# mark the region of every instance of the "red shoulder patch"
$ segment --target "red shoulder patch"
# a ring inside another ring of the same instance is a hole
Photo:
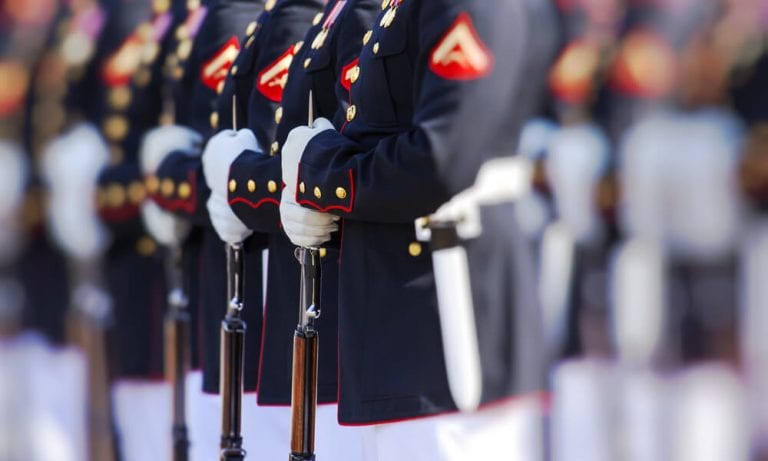
[[[217,91],[219,84],[225,80],[228,73],[239,52],[240,48],[239,42],[235,36],[232,36],[211,58],[202,65],[201,72],[201,79],[204,85],[214,91]]]
[[[296,45],[292,45],[279,57],[262,71],[258,75],[256,81],[257,90],[265,97],[271,101],[278,102],[282,101],[283,90],[286,84],[288,76],[288,71],[294,56],[300,47]]]
[[[352,84],[356,81],[359,76],[360,70],[358,66],[359,58],[356,58],[350,63],[343,67],[340,78],[340,82],[343,87],[349,92]]]
[[[460,14],[447,32],[431,51],[429,62],[429,67],[432,72],[445,79],[452,80],[474,80],[488,75],[492,70],[494,59],[492,54],[479,37],[469,14],[465,12]]]

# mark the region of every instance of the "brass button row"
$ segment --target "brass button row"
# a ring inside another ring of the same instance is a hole
[[[273,180],[269,180],[267,183],[267,190],[271,193],[276,193],[278,190],[277,182]],[[246,186],[248,191],[252,193],[257,190],[257,185],[255,181],[251,179],[247,181]],[[228,188],[229,192],[233,193],[237,190],[238,184],[235,179],[231,179],[228,184]]]
[[[139,181],[135,181],[125,187],[120,183],[110,183],[97,192],[97,204],[99,208],[109,207],[110,208],[120,208],[127,204],[138,205],[146,198],[146,190],[144,185]]]
[[[347,192],[345,188],[341,187],[337,187],[335,191],[336,197],[343,200],[347,197]],[[323,194],[319,186],[315,186],[313,190],[313,194],[317,199],[321,199]],[[306,186],[304,182],[300,182],[299,187],[299,192],[303,194],[306,192]]]

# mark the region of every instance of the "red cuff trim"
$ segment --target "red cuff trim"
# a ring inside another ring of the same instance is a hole
[[[175,212],[181,210],[193,215],[197,207],[197,175],[194,171],[190,171],[187,176],[192,192],[189,199],[168,199],[164,198],[158,194],[154,194],[150,197],[162,208],[168,211]]]
[[[99,214],[104,221],[114,224],[134,219],[139,215],[139,210],[138,206],[130,205],[132,206],[127,206],[117,209],[103,209],[99,211]]]
[[[298,205],[305,205],[318,210],[318,211],[325,212],[332,210],[339,210],[347,213],[351,213],[354,205],[355,197],[355,191],[353,173],[352,169],[348,170],[349,179],[350,197],[348,206],[336,205],[332,205],[324,207],[309,200],[297,200]]]
[[[250,207],[255,209],[266,203],[271,203],[278,206],[281,204],[278,200],[271,198],[264,198],[255,203],[245,198],[241,197],[236,197],[228,202],[229,205],[232,206],[238,203],[242,203]]]

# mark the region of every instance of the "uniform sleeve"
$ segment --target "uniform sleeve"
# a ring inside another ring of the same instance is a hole
[[[244,224],[256,232],[271,233],[280,231],[279,203],[282,189],[280,157],[267,155],[250,151],[244,151],[233,163],[230,170],[229,193],[228,199],[231,209]]]
[[[202,170],[202,163],[199,157],[189,155],[183,152],[172,152],[163,161],[158,168],[156,175],[148,178],[146,186],[150,198],[165,210],[188,220],[198,226],[206,226],[210,224],[206,204],[211,192],[205,181]]]
[[[495,1],[471,7],[467,1],[457,7],[444,2],[425,2],[418,14],[417,45],[408,48],[419,50],[414,61],[414,107],[409,128],[397,134],[382,138],[373,146],[347,138],[342,132],[327,131],[315,137],[306,148],[300,164],[296,201],[306,207],[336,214],[346,218],[374,222],[407,222],[432,212],[453,195],[471,185],[482,163],[492,157],[512,154],[520,124],[510,125],[510,120],[524,119],[522,102],[537,98],[536,82],[531,85],[532,67],[525,59],[534,52],[526,49],[530,32],[525,6],[517,2]],[[362,49],[361,60],[372,53],[377,42],[371,41]],[[463,63],[450,60],[456,50],[463,52]],[[361,115],[353,110],[347,114],[347,120],[353,120]],[[522,91],[522,81],[531,86]]]

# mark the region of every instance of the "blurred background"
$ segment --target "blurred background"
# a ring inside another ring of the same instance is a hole
[[[525,122],[516,153],[532,165],[531,191],[515,203],[514,214],[537,258],[532,266],[545,330],[548,403],[546,444],[549,460],[654,460],[694,461],[768,460],[768,222],[768,0],[553,0],[561,14],[561,49],[553,63],[540,116]],[[170,282],[165,266],[170,255],[145,230],[139,210],[147,200],[189,198],[189,187],[142,174],[136,154],[145,131],[174,119],[167,103],[173,82],[182,79],[194,36],[189,35],[201,2],[161,0],[0,0],[0,461],[129,459],[126,440],[146,437],[147,459],[166,459],[171,452],[172,372],[164,373],[163,325]],[[192,346],[191,367],[199,367],[199,352]]]

